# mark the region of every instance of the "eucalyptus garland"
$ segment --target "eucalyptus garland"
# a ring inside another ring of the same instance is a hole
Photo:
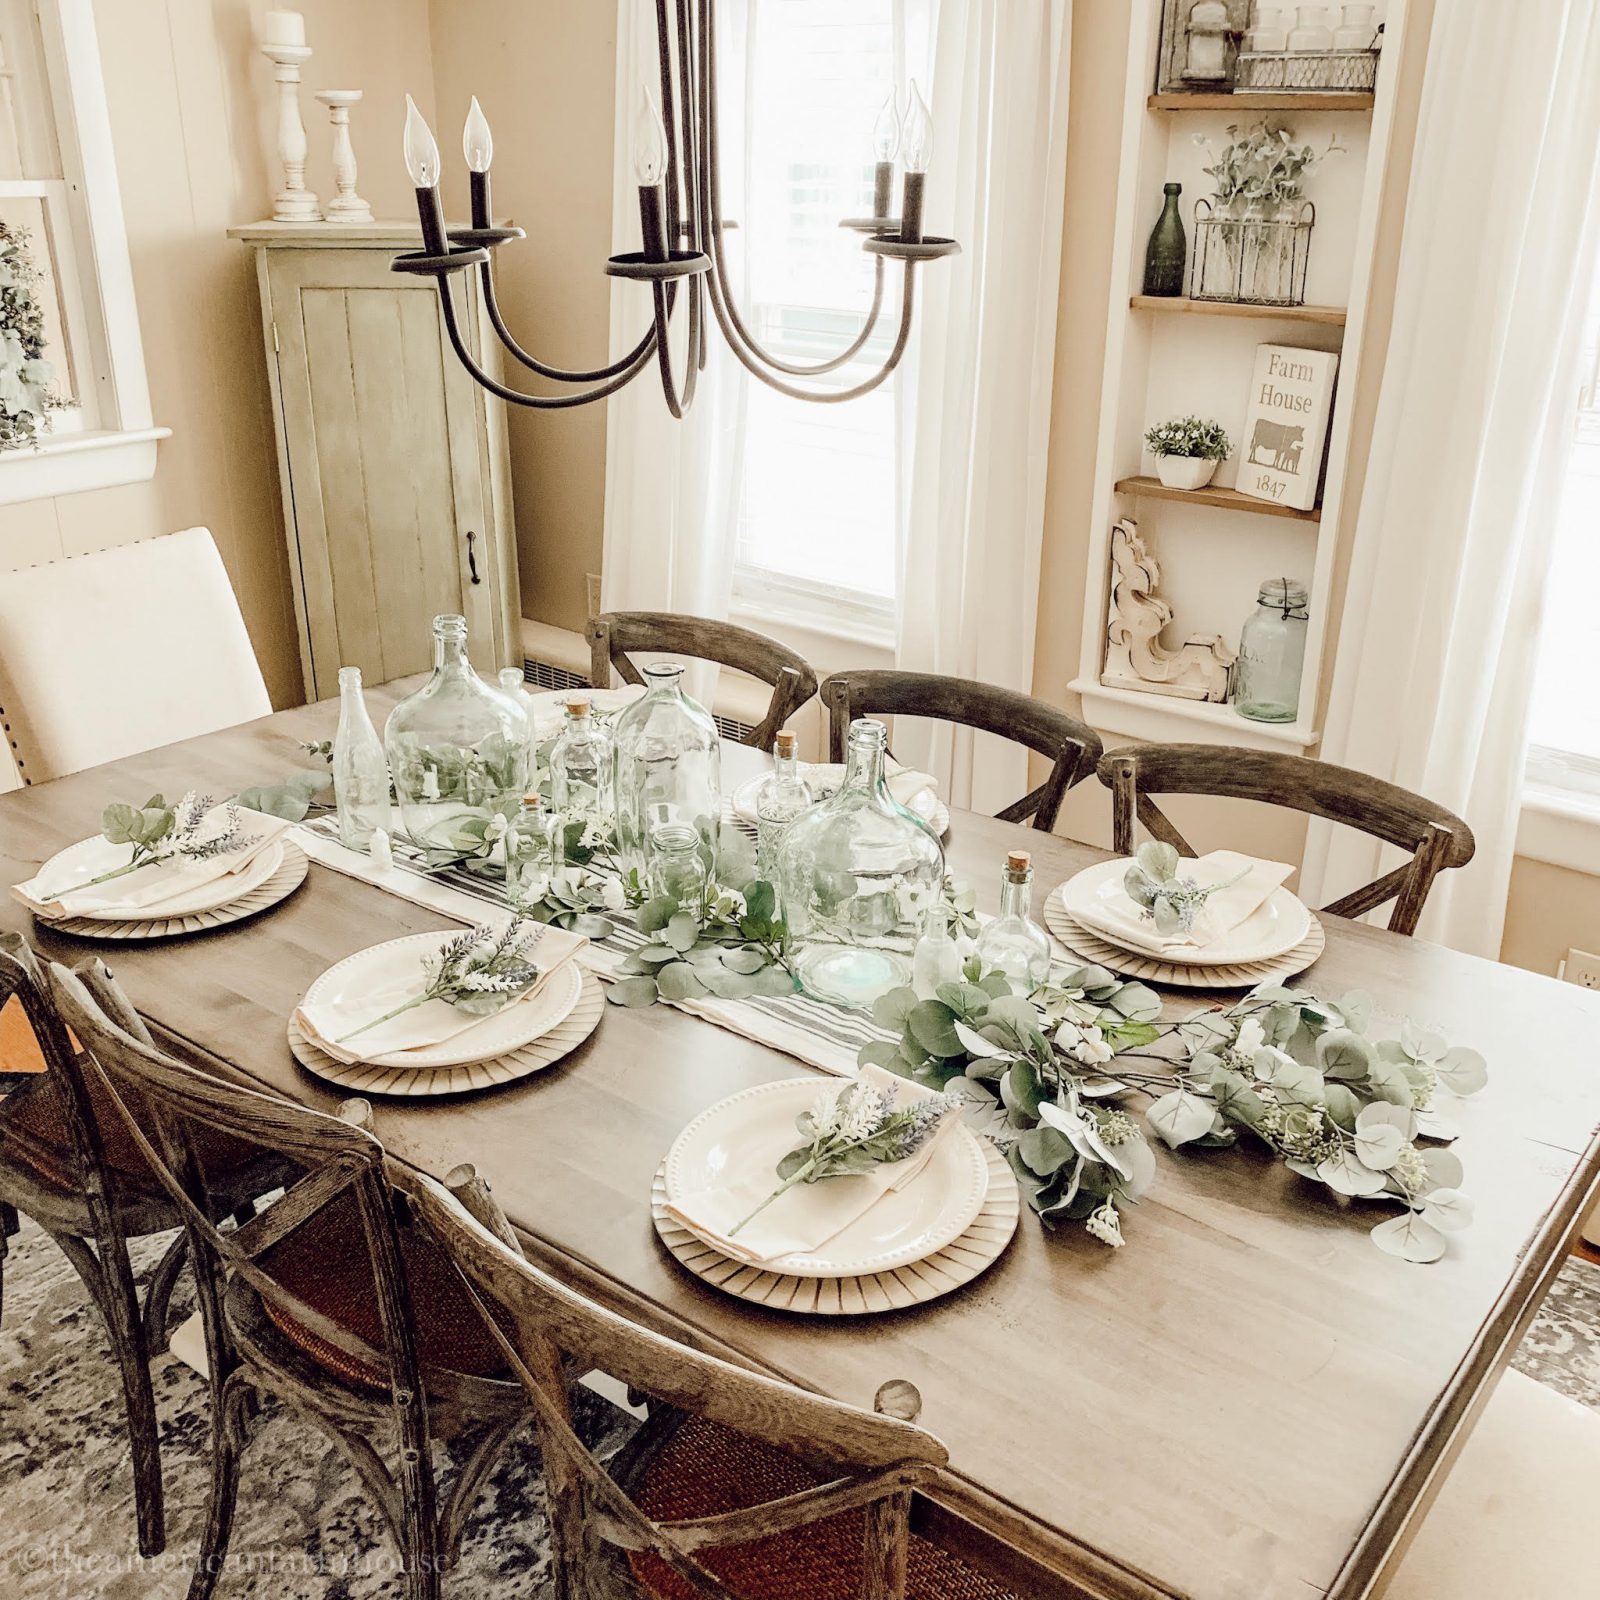
[[[1344,1196],[1399,1205],[1402,1211],[1370,1230],[1379,1248],[1409,1261],[1434,1261],[1445,1253],[1448,1234],[1469,1225],[1473,1206],[1461,1189],[1462,1163],[1448,1147],[1456,1132],[1438,1105],[1442,1094],[1474,1094],[1488,1079],[1482,1056],[1407,1025],[1397,1038],[1371,1038],[1371,1002],[1355,993],[1329,1003],[1304,990],[1264,984],[1235,1005],[1161,1025],[1156,993],[1095,966],[1079,967],[1027,996],[1014,993],[1006,977],[969,961],[963,978],[922,999],[909,987],[886,994],[874,1007],[874,1020],[899,1039],[863,1046],[859,1058],[969,1101],[968,1118],[1002,1146],[1030,1205],[1048,1226],[1076,1220],[1109,1246],[1122,1245],[1122,1208],[1139,1200],[1155,1179],[1156,1161],[1145,1132],[1128,1108],[1132,1097],[1146,1098],[1143,1125],[1171,1150],[1217,1151],[1254,1138],[1301,1178]]]

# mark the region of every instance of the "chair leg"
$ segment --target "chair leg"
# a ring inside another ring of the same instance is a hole
[[[241,1457],[245,1439],[245,1403],[251,1393],[236,1373],[222,1386],[213,1421],[211,1479],[205,1524],[186,1600],[210,1600],[227,1555],[236,1506]]]
[[[910,1492],[900,1491],[873,1503],[866,1508],[866,1522],[862,1600],[905,1600],[907,1579],[910,1500]]]
[[[9,1252],[9,1240],[19,1232],[20,1226],[19,1215],[15,1208],[0,1201],[0,1322],[3,1322],[4,1300],[4,1276],[5,1262]]]
[[[187,1258],[188,1238],[186,1231],[180,1231],[152,1273],[145,1295],[142,1317],[143,1331],[147,1348],[152,1356],[164,1352],[168,1344],[168,1324],[171,1300],[179,1274]]]

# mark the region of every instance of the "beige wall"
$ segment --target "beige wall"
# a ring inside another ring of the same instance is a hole
[[[203,522],[216,534],[275,704],[297,704],[301,691],[257,293],[248,251],[224,237],[227,226],[259,219],[270,210],[269,152],[274,141],[271,66],[253,47],[253,17],[268,8],[265,0],[97,0],[95,8],[155,418],[174,432],[159,448],[156,476],[148,483],[0,508],[0,571],[119,544]],[[432,95],[426,0],[383,0],[384,27],[374,27],[372,0],[299,0],[314,52],[302,98],[311,146],[308,181],[320,194],[332,190],[325,113],[309,96],[315,87],[362,87],[368,98],[352,115],[364,191],[381,214],[399,215],[411,200],[395,151],[401,93],[409,87],[431,109]]]
[[[466,183],[459,155],[461,122],[475,92],[494,130],[493,203],[497,215],[512,218],[528,231],[528,240],[502,248],[497,287],[511,333],[539,360],[570,368],[594,368],[608,359],[609,281],[602,270],[610,250],[616,6],[606,0],[431,0],[439,141],[445,153],[446,201],[452,215],[466,213]],[[542,413],[514,408],[511,420],[512,473],[524,615],[579,631],[587,617],[586,575],[600,572],[604,494],[605,406]],[[553,386],[516,369],[508,357],[509,380],[532,392],[551,392]]]

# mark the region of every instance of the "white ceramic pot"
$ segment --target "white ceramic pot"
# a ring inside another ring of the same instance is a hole
[[[1184,490],[1197,490],[1209,484],[1217,466],[1215,459],[1167,455],[1157,457],[1156,464],[1160,480],[1166,488]]]

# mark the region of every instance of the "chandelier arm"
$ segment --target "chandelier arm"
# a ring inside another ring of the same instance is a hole
[[[546,397],[524,394],[497,381],[478,364],[463,339],[457,319],[449,275],[438,280],[443,317],[448,338],[459,360],[478,384],[504,401],[531,409],[554,410],[571,408],[604,398],[618,391],[642,371],[653,353],[659,335],[654,328],[627,367],[603,384],[572,394]]]
[[[680,227],[682,219],[677,134],[677,122],[672,69],[672,44],[667,0],[656,0],[659,76],[663,123],[667,143],[665,176],[668,248],[676,248],[680,241]]]
[[[674,419],[681,420],[693,403],[701,364],[696,354],[704,349],[703,300],[698,279],[688,286],[689,320],[687,346],[687,369],[681,390],[674,376],[668,334],[668,320],[671,308],[667,286],[658,281],[652,285],[656,319],[655,346],[666,404]]]
[[[908,262],[904,268],[904,283],[899,325],[895,342],[883,364],[873,376],[847,389],[835,391],[810,390],[780,380],[759,364],[735,337],[728,320],[728,311],[714,272],[706,274],[712,309],[733,353],[751,374],[776,391],[792,398],[819,403],[838,403],[858,398],[880,387],[899,365],[909,343],[914,309],[914,266]]]
[[[716,99],[711,87],[716,78],[715,0],[700,0],[700,39],[703,62],[701,102],[701,121],[706,131],[703,167],[709,238],[701,247],[710,251],[717,283],[711,287],[714,296],[720,284],[726,315],[717,319],[730,344],[742,344],[752,358],[779,373],[797,377],[821,376],[843,367],[863,349],[875,331],[882,312],[885,286],[884,257],[874,257],[874,293],[863,327],[847,347],[834,356],[818,363],[796,363],[785,361],[764,348],[747,327],[736,304],[725,253],[721,192],[720,123]]]
[[[542,377],[565,383],[593,383],[607,380],[647,361],[655,336],[653,324],[629,353],[604,368],[581,371],[570,371],[543,363],[526,351],[512,335],[501,313],[494,288],[491,264],[486,261],[480,267],[484,303],[490,321],[504,348],[521,364]]]

